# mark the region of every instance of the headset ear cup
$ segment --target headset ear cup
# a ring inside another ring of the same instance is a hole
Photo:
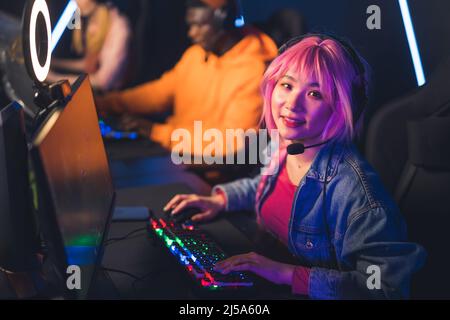
[[[223,29],[227,29],[225,27],[225,22],[227,18],[227,13],[225,9],[226,8],[219,8],[214,10],[214,25],[217,30]]]
[[[236,29],[235,22],[238,17],[238,15],[241,10],[239,1],[235,0],[229,0],[226,5],[221,8],[216,9],[214,13],[215,19],[215,26],[221,29],[227,30],[231,30]]]

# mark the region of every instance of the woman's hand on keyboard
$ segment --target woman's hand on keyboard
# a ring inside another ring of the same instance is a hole
[[[250,271],[274,283],[279,284],[291,285],[293,273],[295,269],[295,266],[278,262],[253,252],[251,252],[246,254],[236,255],[216,263],[214,269],[215,271],[223,274],[227,274],[234,271]]]
[[[165,211],[171,210],[172,214],[176,215],[182,210],[186,208],[197,208],[201,211],[193,216],[192,216],[191,220],[195,222],[208,221],[213,219],[218,216],[219,213],[225,209],[226,205],[226,201],[224,195],[218,194],[211,196],[201,196],[194,194],[179,194],[174,197],[168,202],[164,208]]]

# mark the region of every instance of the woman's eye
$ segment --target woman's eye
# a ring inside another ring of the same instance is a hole
[[[292,89],[292,85],[288,83],[284,83],[286,82],[282,83],[281,82],[281,86],[286,89],[290,90]]]
[[[308,96],[311,96],[317,99],[322,99],[322,94],[318,91],[315,90],[308,92]]]

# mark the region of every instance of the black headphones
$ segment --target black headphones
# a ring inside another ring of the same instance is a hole
[[[241,2],[240,0],[228,0],[226,5],[220,8],[214,9],[214,25],[220,29],[229,30],[234,30],[238,28],[242,28],[245,24]]]
[[[362,59],[352,46],[346,41],[330,34],[316,33],[309,33],[304,35],[298,36],[291,39],[279,48],[278,55],[283,54],[288,49],[306,38],[313,37],[318,37],[323,40],[330,39],[335,41],[340,44],[353,64],[357,74],[356,83],[354,80],[352,83],[353,123],[355,124],[359,121],[368,102],[367,90],[366,75],[367,71],[362,60]]]

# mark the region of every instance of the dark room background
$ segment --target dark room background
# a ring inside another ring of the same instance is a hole
[[[381,108],[386,103],[418,88],[399,7],[397,0],[325,0],[317,1],[295,0],[241,0],[247,23],[262,22],[268,19],[273,13],[282,8],[292,8],[301,13],[305,20],[307,31],[327,31],[346,38],[356,47],[371,65],[373,83],[369,115]],[[129,16],[136,34],[135,44],[138,51],[137,59],[139,66],[134,85],[158,77],[166,70],[173,66],[189,43],[186,33],[186,26],[184,20],[184,0],[112,0],[118,7]],[[450,2],[443,0],[408,0],[426,78],[450,55],[450,20],[447,16],[450,12]],[[381,10],[381,30],[370,30],[365,26],[368,15],[365,11],[369,5],[378,5]],[[1,1],[0,10],[20,17],[25,0]],[[66,0],[48,0],[52,17],[52,24],[56,21],[66,4]],[[55,53],[57,55],[63,53],[71,33],[66,31]]]

